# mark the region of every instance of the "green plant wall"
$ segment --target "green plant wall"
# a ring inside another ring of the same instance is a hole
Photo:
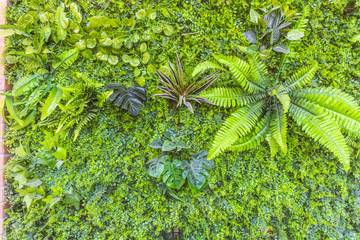
[[[38,163],[44,151],[44,141],[49,145],[51,127],[30,125],[20,130],[7,130],[6,135],[7,143],[16,155],[8,164],[8,168],[17,163],[26,169],[26,179],[41,179],[41,191],[30,190],[31,186],[22,186],[20,191],[19,181],[9,175],[8,186],[10,206],[6,223],[7,239],[163,239],[162,233],[181,228],[183,239],[360,239],[360,167],[356,155],[358,143],[351,138],[354,147],[349,171],[345,172],[338,161],[331,153],[309,138],[297,127],[289,129],[288,154],[272,158],[266,145],[258,149],[242,153],[227,152],[214,159],[215,167],[209,170],[208,188],[195,194],[185,186],[175,193],[182,201],[161,193],[160,182],[148,175],[146,162],[158,155],[148,145],[170,128],[191,148],[184,154],[189,156],[209,148],[215,134],[232,111],[209,105],[194,105],[195,115],[185,108],[176,111],[166,99],[156,98],[158,79],[153,70],[175,61],[175,52],[179,53],[185,72],[189,75],[198,63],[209,59],[213,53],[243,55],[237,46],[248,44],[241,34],[250,28],[249,11],[268,5],[271,1],[213,0],[166,0],[162,1],[108,0],[80,0],[71,2],[77,4],[81,17],[80,26],[84,29],[92,23],[98,33],[105,32],[109,36],[115,31],[110,22],[97,17],[121,20],[127,18],[125,39],[131,41],[139,34],[140,40],[133,41],[131,49],[123,46],[116,52],[104,54],[117,56],[118,61],[105,59],[99,47],[80,49],[79,57],[70,68],[56,73],[52,83],[67,86],[73,84],[76,72],[82,72],[95,81],[104,84],[115,82],[128,86],[145,85],[147,99],[138,116],[134,117],[107,102],[92,122],[81,133],[76,142],[66,143],[67,155],[60,167],[51,167]],[[310,8],[309,26],[300,45],[292,55],[285,74],[289,75],[299,68],[315,59],[319,64],[319,69],[311,85],[337,87],[359,99],[360,95],[360,43],[349,41],[360,32],[360,1],[311,0],[304,3]],[[65,11],[71,22],[77,18],[70,8],[70,1],[18,0],[7,11],[8,24],[24,23],[31,30],[33,19],[38,19],[45,12],[55,12],[62,2],[69,6]],[[20,34],[8,37],[6,63],[7,76],[13,84],[21,77],[38,70],[38,66],[21,57],[10,55],[14,51],[25,51],[27,46]],[[52,40],[44,46],[50,51],[46,63],[49,68],[58,55],[75,47],[82,38],[75,40],[69,36],[75,29],[67,29],[69,39],[62,41]],[[217,87],[230,85],[231,79],[223,76],[212,85]],[[299,1],[285,1],[300,13],[303,7]],[[73,201],[67,201],[63,191],[72,189],[75,193]],[[278,63],[274,57],[266,63],[271,71],[275,71]],[[142,62],[137,66],[132,66],[124,55]],[[51,34],[56,36],[58,29],[56,24],[50,23]],[[143,62],[145,52],[151,55],[147,63]],[[33,199],[29,208],[24,198]],[[85,31],[84,38],[89,39],[90,33]],[[144,40],[143,35],[150,35],[149,40]],[[181,113],[181,123],[177,122]]]

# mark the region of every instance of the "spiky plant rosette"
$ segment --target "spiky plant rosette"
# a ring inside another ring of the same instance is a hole
[[[208,88],[212,84],[216,81],[221,74],[218,72],[207,76],[203,79],[199,81],[191,83],[185,80],[183,71],[181,63],[178,54],[176,54],[177,60],[177,67],[176,71],[170,61],[169,64],[170,72],[167,74],[157,69],[157,74],[163,86],[156,86],[164,93],[156,94],[154,95],[172,100],[176,102],[176,107],[180,107],[184,105],[194,114],[193,108],[191,102],[214,104],[214,103],[205,98],[198,95]]]

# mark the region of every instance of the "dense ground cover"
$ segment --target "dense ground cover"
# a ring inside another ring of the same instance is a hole
[[[175,157],[185,159],[201,150],[209,149],[216,133],[232,110],[209,105],[194,104],[194,115],[185,108],[175,109],[167,100],[153,96],[160,91],[155,87],[160,84],[154,70],[176,61],[175,53],[179,53],[185,73],[189,75],[198,63],[212,58],[213,53],[245,57],[237,46],[249,44],[241,34],[250,29],[249,10],[263,7],[271,3],[260,1],[127,1],[66,1],[24,0],[15,2],[7,11],[7,22],[25,29],[31,38],[23,34],[10,35],[7,45],[7,76],[13,84],[28,74],[52,72],[39,82],[40,92],[57,86],[67,86],[80,83],[76,88],[85,89],[80,72],[96,83],[104,84],[95,91],[106,92],[105,85],[115,82],[129,86],[143,85],[147,98],[139,114],[133,118],[127,111],[117,108],[109,101],[85,104],[86,111],[98,109],[88,125],[84,127],[75,141],[56,140],[52,134],[59,126],[45,120],[46,96],[30,107],[28,112],[35,111],[37,120],[22,128],[13,119],[7,134],[7,142],[16,156],[8,163],[10,209],[6,227],[8,239],[159,239],[172,229],[180,229],[184,239],[360,239],[360,203],[359,166],[357,158],[358,144],[356,140],[348,138],[352,146],[350,170],[346,172],[336,157],[309,137],[290,120],[288,132],[288,153],[271,157],[266,143],[257,149],[244,152],[225,152],[214,159],[214,168],[209,170],[208,186],[199,192],[194,192],[186,185],[172,194],[164,194],[161,182],[149,176],[147,162],[158,155],[158,151],[149,147],[150,143],[171,128],[190,148]],[[304,1],[310,12],[305,35],[300,44],[291,55],[284,78],[315,59],[320,65],[311,86],[330,86],[339,88],[358,99],[360,95],[360,43],[349,41],[360,32],[360,1],[320,1]],[[65,67],[56,65],[76,48],[77,59]],[[232,78],[223,76],[212,85],[216,87],[232,85]],[[276,72],[279,64],[275,56],[266,62],[270,71]],[[302,11],[301,2],[286,1],[297,13]],[[14,109],[19,113],[28,100],[21,97]],[[37,59],[38,64],[21,55]],[[68,19],[62,22],[56,20],[64,17]],[[60,112],[59,106],[52,114]]]

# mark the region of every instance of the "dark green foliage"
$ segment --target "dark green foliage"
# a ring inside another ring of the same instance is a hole
[[[188,80],[184,79],[185,78],[181,63],[178,54],[177,57],[177,69],[175,70],[173,66],[169,61],[170,70],[168,74],[164,73],[161,71],[157,71],[157,75],[158,75],[163,86],[156,86],[164,93],[154,95],[172,100],[176,102],[176,107],[180,107],[184,105],[194,114],[193,108],[190,101],[194,101],[199,103],[206,102],[204,103],[214,104],[204,98],[199,96],[198,95],[202,92],[208,88],[220,75],[220,74],[215,73],[197,82],[190,84]]]
[[[213,161],[209,160],[207,160],[207,155],[208,153],[204,151],[200,151],[195,156],[194,155],[190,161],[191,162],[183,161],[182,164],[183,174],[182,172],[183,180],[187,178],[188,182],[191,187],[196,189],[199,190],[204,186],[207,180],[208,173],[206,169],[210,169],[214,167],[214,165]]]
[[[215,167],[209,170],[208,186],[196,194],[185,183],[180,190],[166,188],[165,184],[149,176],[146,162],[158,156],[160,151],[147,146],[156,138],[161,138],[166,129],[176,128],[177,137],[191,147],[175,154],[182,154],[184,160],[191,160],[191,155],[201,150],[209,149],[215,134],[233,110],[206,105],[193,105],[196,115],[184,109],[173,111],[168,102],[156,97],[158,81],[154,70],[165,67],[178,51],[188,75],[199,62],[211,59],[213,53],[244,57],[237,47],[249,45],[242,33],[254,27],[249,21],[249,10],[268,6],[272,1],[237,1],[233,0],[189,1],[170,0],[162,1],[95,1],[81,0],[75,1],[81,14],[80,31],[75,33],[76,16],[68,5],[64,11],[69,21],[66,39],[56,43],[57,26],[50,15],[49,21],[42,23],[39,16],[55,13],[62,1],[17,0],[7,10],[7,22],[29,30],[50,25],[51,34],[40,50],[48,49],[46,66],[49,70],[56,56],[77,46],[82,47],[83,39],[92,47],[92,39],[96,40],[96,47],[81,50],[77,60],[68,69],[61,67],[50,81],[53,86],[69,86],[78,82],[74,74],[79,71],[105,86],[112,82],[135,87],[137,77],[144,77],[148,100],[136,119],[107,103],[97,112],[97,120],[90,123],[80,134],[76,142],[51,147],[54,153],[60,147],[67,149],[67,156],[60,168],[37,164],[36,159],[44,151],[43,140],[50,146],[54,127],[28,125],[21,129],[7,130],[7,141],[12,153],[20,156],[22,151],[16,150],[21,145],[29,155],[28,159],[12,158],[8,164],[19,162],[26,170],[26,178],[31,186],[38,178],[43,184],[39,187],[24,186],[21,190],[29,189],[27,196],[35,196],[28,210],[23,200],[25,194],[17,192],[18,181],[9,176],[7,184],[8,198],[11,204],[7,210],[6,233],[8,239],[161,239],[169,236],[176,240],[179,231],[184,239],[359,239],[360,219],[360,193],[358,160],[352,159],[347,174],[334,155],[306,136],[297,125],[289,121],[287,155],[271,158],[267,147],[261,146],[257,149],[244,152],[229,152],[215,159]],[[360,98],[359,67],[360,43],[349,41],[360,33],[359,2],[338,0],[318,1],[305,1],[310,18],[301,41],[287,42],[292,52],[278,56],[287,56],[283,77],[287,78],[300,68],[316,60],[319,64],[319,70],[308,86],[338,88],[353,95],[357,103]],[[40,64],[22,56],[7,54],[6,61],[7,78],[14,84],[23,76],[36,73]],[[136,33],[151,39],[132,42],[131,50],[125,47],[125,42],[117,52],[110,46],[100,46],[103,31],[112,40],[124,35],[124,41]],[[65,196],[50,208],[39,197],[57,199],[60,186],[64,191],[72,189],[81,198],[79,210],[65,202]],[[24,52],[27,46],[22,35],[13,35],[6,40],[6,51]],[[232,79],[225,74],[212,87],[225,88],[234,84]],[[270,72],[278,69],[281,63],[276,57],[266,61]],[[136,68],[123,60],[124,54],[140,62]],[[111,27],[112,22],[126,18],[129,26]],[[304,9],[298,1],[287,2],[297,13]],[[35,123],[40,119],[42,104],[47,99],[46,94],[38,105]],[[108,61],[110,55],[118,56],[118,63],[112,66]],[[136,13],[143,8],[146,17],[138,19]],[[147,51],[151,55],[146,65],[143,60]],[[147,45],[146,52],[139,51],[142,43]],[[179,111],[183,122],[176,125]],[[15,105],[16,113],[20,113],[20,105]],[[97,52],[108,54],[108,60],[102,55]],[[12,129],[15,121],[9,118]],[[149,19],[156,11],[156,19]],[[47,136],[44,129],[52,133]]]
[[[121,85],[117,83],[112,83],[108,85],[107,84],[106,88],[113,91],[109,97],[109,100],[114,102],[114,106],[120,107],[128,111],[132,116],[136,116],[139,114],[140,110],[143,106],[143,105],[142,101],[146,100],[146,94],[144,89],[140,87],[128,87]]]
[[[270,54],[272,50],[276,52],[280,52],[286,54],[290,52],[290,49],[281,38],[286,35],[286,38],[291,41],[298,40],[304,36],[303,32],[302,32],[295,28],[291,30],[292,26],[296,24],[295,23],[300,14],[296,13],[294,10],[290,10],[288,5],[285,3],[281,4],[276,1],[272,2],[272,7],[261,8],[264,13],[263,17],[259,13],[252,9],[250,11],[250,21],[255,25],[255,29],[244,32],[243,36],[246,37],[246,40],[257,46],[253,49],[259,51],[261,60],[266,60],[270,58]],[[306,18],[305,14],[301,18]],[[248,51],[252,49],[249,47]]]

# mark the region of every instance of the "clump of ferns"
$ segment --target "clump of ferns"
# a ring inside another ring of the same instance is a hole
[[[97,117],[99,110],[104,104],[110,92],[100,93],[100,88],[104,84],[97,83],[83,74],[78,72],[76,75],[79,80],[79,82],[69,86],[62,86],[58,87],[62,90],[62,95],[61,100],[57,105],[61,110],[48,122],[47,126],[53,126],[55,129],[55,134],[59,134],[63,140],[72,138],[74,142],[78,137],[84,127],[86,126]]]

